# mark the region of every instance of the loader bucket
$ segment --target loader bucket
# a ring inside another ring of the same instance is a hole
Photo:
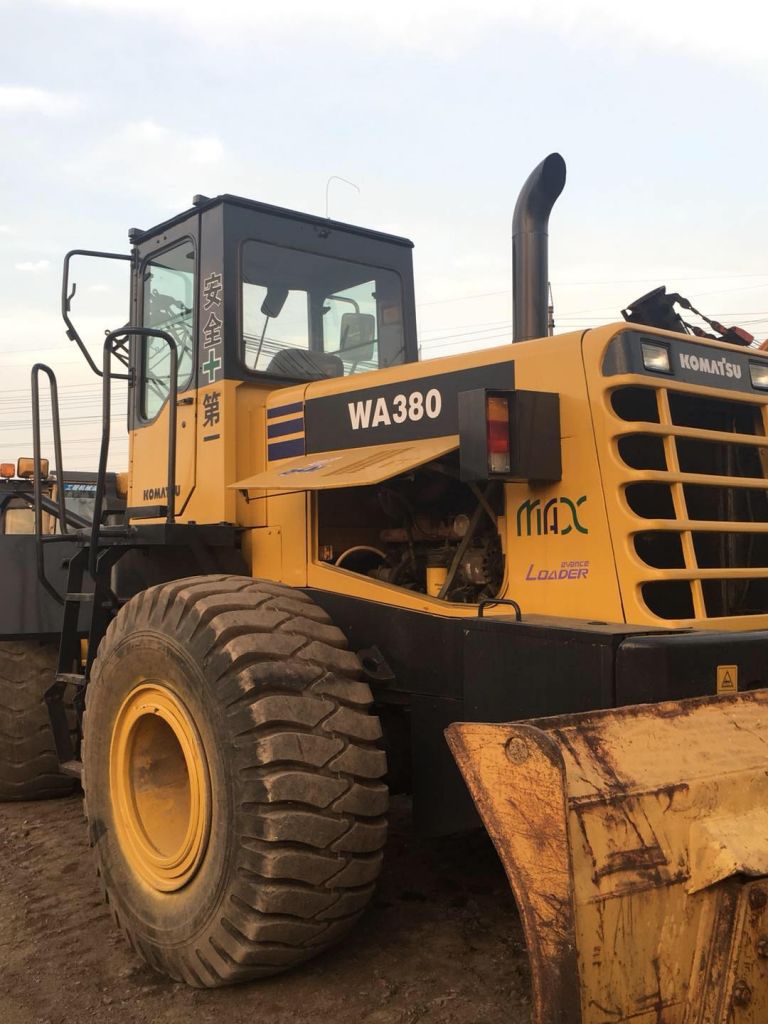
[[[520,911],[531,962],[533,989],[533,1024],[760,1024],[768,1023],[768,691],[633,707],[511,724],[453,724],[445,735],[508,875]]]

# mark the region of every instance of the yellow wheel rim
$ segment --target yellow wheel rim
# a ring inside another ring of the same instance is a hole
[[[130,867],[148,884],[158,891],[169,892],[183,888],[195,874],[205,853],[210,829],[210,787],[205,753],[194,722],[181,700],[164,683],[146,682],[134,689],[123,702],[115,721],[110,748],[110,784],[116,833]]]

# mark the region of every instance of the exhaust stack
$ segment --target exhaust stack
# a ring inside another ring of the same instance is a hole
[[[520,192],[514,211],[512,229],[513,253],[513,343],[546,336],[548,332],[548,221],[553,206],[563,189],[566,178],[566,163],[559,153],[551,153],[531,172]]]

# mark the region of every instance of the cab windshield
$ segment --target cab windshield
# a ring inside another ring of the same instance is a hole
[[[248,240],[242,248],[242,312],[241,359],[249,370],[292,379],[314,379],[347,375],[399,364],[405,360],[401,283],[399,275],[393,271]]]

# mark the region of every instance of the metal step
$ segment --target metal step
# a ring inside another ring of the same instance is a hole
[[[125,509],[125,515],[127,520],[136,519],[159,518],[165,518],[168,513],[168,509],[167,505],[159,505],[131,507]]]
[[[56,682],[61,683],[79,686],[85,686],[85,675],[70,673],[57,673],[55,677]]]
[[[82,762],[78,760],[74,760],[60,763],[59,768],[62,774],[75,777],[79,779],[82,777]]]
[[[82,602],[92,602],[94,599],[94,592],[69,592],[65,594],[65,599],[68,600]]]

